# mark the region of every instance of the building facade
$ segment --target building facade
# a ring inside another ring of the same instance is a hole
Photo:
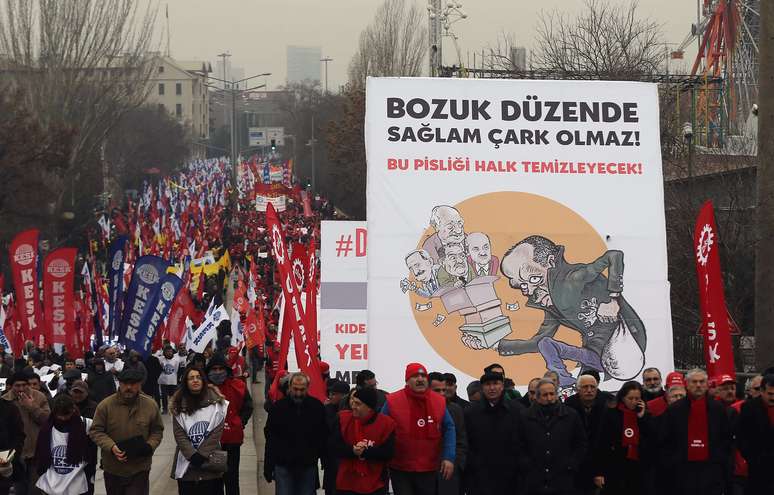
[[[307,80],[321,82],[321,71],[322,47],[294,46],[287,46],[287,83],[294,83],[302,82]]]

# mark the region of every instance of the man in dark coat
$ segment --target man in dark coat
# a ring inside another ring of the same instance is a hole
[[[519,467],[525,474],[526,494],[531,495],[569,495],[575,493],[574,481],[587,449],[587,442],[582,423],[576,412],[558,401],[557,385],[549,379],[541,379],[536,388],[536,403],[525,411],[519,433],[520,437],[519,456]]]
[[[463,481],[463,471],[466,464],[468,447],[466,431],[464,419],[464,409],[459,405],[451,401],[448,393],[446,375],[438,372],[433,372],[428,375],[430,385],[430,389],[446,398],[446,407],[453,420],[456,434],[455,465],[454,473],[450,479],[446,480],[439,473],[438,478],[438,495],[459,495]]]
[[[670,487],[674,495],[721,495],[730,485],[731,473],[733,465],[732,450],[732,434],[729,416],[723,404],[708,397],[708,375],[702,370],[696,369],[688,372],[686,379],[687,396],[671,405],[661,419],[662,434],[661,457],[664,478],[671,481],[664,487]]]
[[[578,362],[584,370],[593,369],[618,375],[623,370],[605,369],[603,355],[606,345],[619,330],[623,321],[639,349],[625,349],[640,355],[611,355],[609,362],[617,362],[623,366],[638,361],[646,347],[646,332],[642,320],[621,294],[623,290],[624,254],[620,251],[607,251],[591,263],[570,263],[565,260],[563,247],[542,236],[534,235],[522,240],[507,251],[502,260],[501,271],[509,280],[510,286],[518,289],[528,298],[526,306],[544,311],[544,320],[530,339],[502,339],[497,346],[498,354],[505,356],[540,353],[545,360],[547,368],[559,374],[559,387],[564,388],[574,385],[575,380],[564,364],[565,360]],[[580,347],[557,340],[556,335],[561,326],[580,334],[582,343]],[[484,344],[475,336],[463,334],[463,343],[472,349],[484,349]]]
[[[317,461],[325,455],[328,432],[325,409],[320,401],[308,395],[309,378],[302,373],[295,373],[290,376],[288,396],[276,402],[270,409],[265,427],[266,441],[266,456],[264,466],[264,476],[267,482],[277,481],[276,493],[314,493],[317,481]]]
[[[580,375],[577,381],[578,392],[567,398],[565,405],[577,413],[583,424],[586,437],[591,446],[598,433],[607,407],[607,396],[599,393],[597,380],[592,375]],[[589,448],[580,466],[576,480],[576,487],[582,494],[593,494],[596,488],[593,482],[592,456],[591,448]]]
[[[106,371],[103,358],[95,358],[93,361],[93,369],[88,372],[87,381],[90,397],[99,404],[102,400],[116,392],[116,383],[113,373]]]
[[[144,393],[154,398],[159,406],[161,406],[160,397],[160,388],[158,382],[159,377],[163,371],[160,361],[155,355],[151,354],[146,359],[144,364],[147,374],[146,381],[143,383],[142,388]]]
[[[504,399],[504,380],[502,374],[489,372],[483,375],[481,379],[483,399],[472,403],[465,412],[465,424],[467,432],[469,456],[465,473],[466,492],[470,495],[479,495],[517,493],[519,485],[518,454],[520,418],[523,408],[518,401],[509,401]]]
[[[739,427],[737,433],[738,447],[743,456],[747,461],[749,469],[749,474],[746,494],[755,495],[774,494],[774,477],[768,472],[774,464],[774,374],[770,374],[763,377],[760,387],[760,396],[746,401],[742,407],[738,423]]]
[[[457,380],[456,376],[452,373],[444,373],[443,377],[446,383],[446,395],[448,402],[457,404],[459,406],[465,411],[470,405],[469,401],[462,398],[457,394]]]

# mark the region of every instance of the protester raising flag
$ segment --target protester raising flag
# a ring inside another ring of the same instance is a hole
[[[200,326],[194,330],[190,331],[186,339],[186,346],[187,350],[199,353],[203,352],[206,347],[209,343],[217,338],[217,327],[223,321],[229,320],[228,313],[223,305],[215,307],[213,298],[207,311],[204,320]]]
[[[735,369],[731,343],[729,321],[727,313],[719,254],[719,237],[715,222],[712,201],[707,201],[703,206],[698,217],[694,234],[694,241],[700,305],[704,338],[705,361],[708,375],[712,378],[725,374],[735,377]]]

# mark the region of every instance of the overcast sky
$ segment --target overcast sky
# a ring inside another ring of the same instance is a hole
[[[359,33],[371,20],[381,0],[160,0],[159,21],[163,26],[165,5],[169,8],[172,56],[183,60],[196,59],[209,60],[214,66],[218,52],[231,52],[233,66],[245,68],[245,76],[266,72],[273,73],[267,82],[270,90],[286,82],[286,45],[321,46],[324,55],[334,59],[329,65],[329,86],[335,88],[346,81],[346,69],[356,48]],[[475,51],[495,42],[498,34],[504,31],[514,34],[519,45],[530,47],[539,11],[557,8],[573,12],[583,8],[583,0],[462,0],[463,8],[469,17],[455,25],[464,57],[467,51]],[[641,0],[638,7],[642,15],[651,17],[662,25],[666,42],[680,43],[685,37],[696,17],[696,0]],[[450,64],[453,48],[447,39],[445,61]],[[427,0],[406,0],[416,2],[424,8]],[[629,0],[608,0],[626,4]]]

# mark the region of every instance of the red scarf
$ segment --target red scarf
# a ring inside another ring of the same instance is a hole
[[[412,391],[407,385],[405,389],[410,411],[410,422],[412,431],[412,435],[416,438],[428,438],[432,425],[428,423],[432,420],[428,406],[427,392],[419,393]]]
[[[688,421],[688,436],[687,461],[707,461],[709,457],[708,438],[708,425],[706,397],[697,400],[689,399],[690,411]]]
[[[639,446],[640,434],[637,415],[636,412],[628,408],[624,404],[619,403],[617,409],[622,412],[623,418],[623,426],[621,440],[622,446],[627,449],[626,456],[627,460],[639,460]]]

